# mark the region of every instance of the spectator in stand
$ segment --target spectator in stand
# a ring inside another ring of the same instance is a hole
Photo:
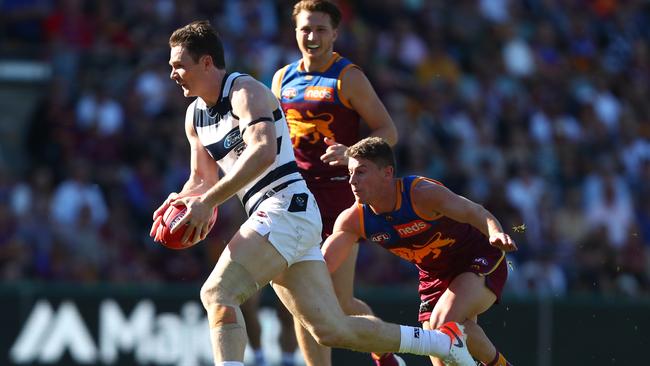
[[[74,235],[74,230],[71,229],[83,213],[83,208],[88,206],[90,219],[93,226],[99,227],[105,223],[108,215],[108,209],[102,192],[99,186],[92,181],[92,168],[89,161],[79,157],[77,160],[70,162],[68,168],[69,174],[68,178],[59,184],[56,188],[53,195],[50,210],[52,219],[59,229],[63,231],[71,231],[69,235]]]

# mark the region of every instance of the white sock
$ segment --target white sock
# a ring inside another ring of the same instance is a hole
[[[451,341],[448,335],[436,330],[426,330],[416,327],[404,326],[400,326],[401,334],[400,348],[399,352],[404,353],[408,353],[420,355],[427,355],[439,357],[446,357],[449,353]]]
[[[233,361],[224,361],[220,362],[216,362],[215,365],[216,366],[244,366],[244,364],[243,362]]]

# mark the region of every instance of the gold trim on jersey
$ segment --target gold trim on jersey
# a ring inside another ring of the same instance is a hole
[[[282,82],[287,69],[290,65],[285,65],[281,70],[279,76],[278,81],[276,85],[272,85],[273,89],[272,92],[274,93],[278,100],[281,100],[282,98],[281,92],[282,88]]]
[[[404,191],[403,183],[402,179],[398,179],[396,185],[396,199],[395,206],[393,210],[393,211],[397,211],[401,208],[402,202],[402,194]]]
[[[342,58],[337,52],[332,52],[332,56],[324,66],[320,69],[315,71],[316,72],[323,73],[329,69],[333,64],[335,62]],[[307,72],[304,67],[304,58],[302,58],[298,66],[298,71],[303,72]]]
[[[361,236],[362,238],[366,238],[364,216],[363,204],[357,202],[357,212],[359,216],[360,230]]]

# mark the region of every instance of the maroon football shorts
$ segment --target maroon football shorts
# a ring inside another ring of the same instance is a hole
[[[356,201],[347,180],[333,182],[329,181],[325,182],[308,182],[308,187],[315,197],[320,210],[323,226],[322,236],[323,240],[332,233],[334,224],[339,214],[344,210],[348,208]]]
[[[442,272],[428,272],[420,271],[419,292],[421,301],[418,318],[420,322],[428,321],[437,302],[455,277],[465,272],[475,273],[485,278],[485,284],[497,297],[496,302],[499,302],[508,275],[507,260],[502,251],[489,245],[487,240],[464,245],[463,250],[454,254],[452,258],[439,258],[443,260],[449,260],[449,270]]]

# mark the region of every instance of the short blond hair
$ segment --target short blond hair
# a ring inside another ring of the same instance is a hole
[[[326,0],[301,0],[294,5],[292,16],[295,25],[297,16],[303,10],[311,12],[322,12],[329,15],[332,27],[336,29],[340,23],[341,18],[342,16],[338,6],[331,2]]]

